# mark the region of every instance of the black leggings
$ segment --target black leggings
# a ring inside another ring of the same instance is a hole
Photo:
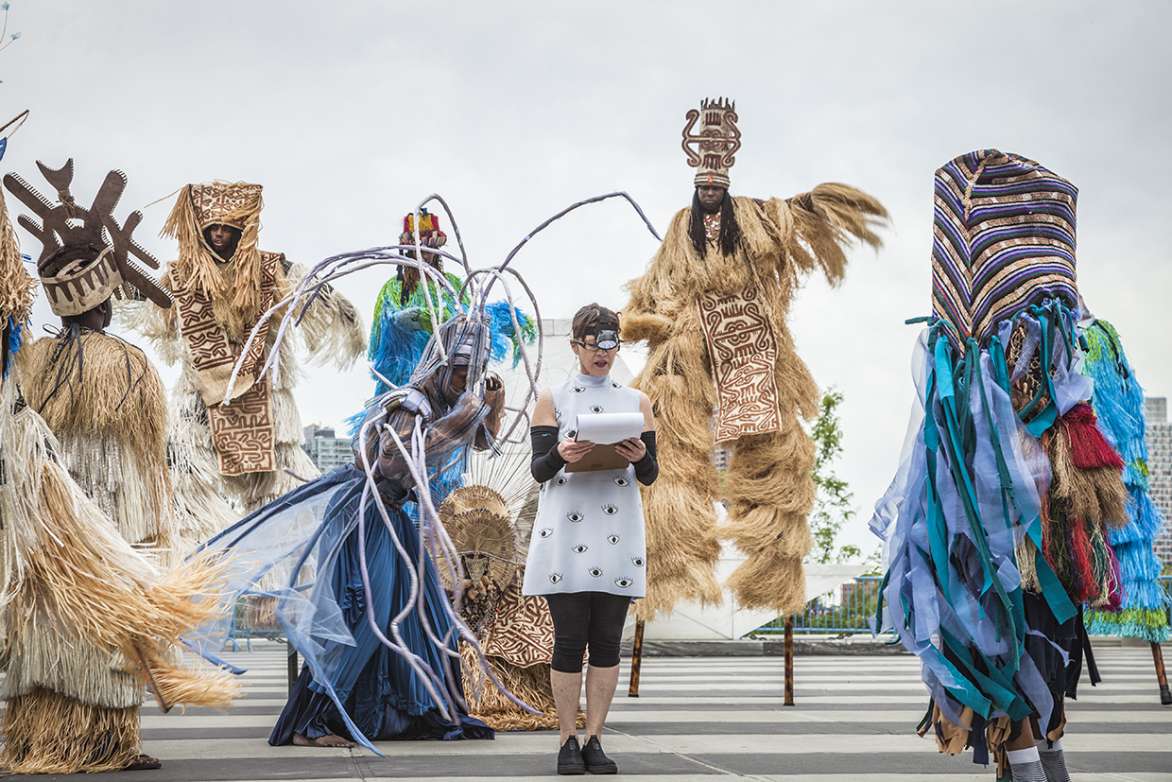
[[[555,640],[551,666],[556,672],[581,673],[584,653],[589,646],[589,665],[596,667],[612,667],[619,664],[621,636],[631,599],[621,595],[593,591],[545,595],[554,624]]]

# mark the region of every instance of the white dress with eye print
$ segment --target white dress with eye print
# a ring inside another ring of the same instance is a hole
[[[645,595],[646,573],[644,519],[640,493],[632,465],[620,470],[567,473],[564,469],[540,487],[539,504],[529,547],[523,589],[525,596],[595,591],[638,598]],[[609,379],[576,374],[552,393],[560,439],[566,439],[579,414],[640,412],[640,393]]]

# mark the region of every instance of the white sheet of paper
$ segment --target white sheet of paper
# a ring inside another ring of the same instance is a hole
[[[614,444],[630,438],[639,438],[644,428],[644,417],[642,413],[612,413],[582,414],[577,416],[575,422],[576,435],[575,440],[586,441],[602,445]]]

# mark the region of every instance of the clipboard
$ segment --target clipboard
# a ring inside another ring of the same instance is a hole
[[[611,444],[607,445],[595,444],[592,450],[575,463],[567,463],[564,469],[568,473],[624,469],[630,465],[629,461],[615,450],[615,445]]]
[[[618,453],[615,447],[621,440],[640,436],[645,422],[641,413],[596,413],[576,416],[574,436],[585,434],[584,439],[596,441],[590,452],[577,462],[565,466],[566,473],[625,469],[631,464],[625,457]],[[610,440],[610,442],[598,442],[598,440]]]

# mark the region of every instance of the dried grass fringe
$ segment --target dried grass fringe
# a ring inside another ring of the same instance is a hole
[[[25,458],[8,462],[14,467],[4,493],[6,510],[16,522],[4,525],[5,599],[6,635],[15,649],[32,634],[66,627],[70,638],[79,638],[109,652],[120,651],[132,661],[139,654],[161,658],[181,634],[214,618],[221,609],[214,588],[223,574],[224,563],[204,556],[163,574],[119,536],[112,525],[52,457],[53,438],[41,419],[29,408],[17,415],[6,433],[6,452],[21,454]],[[167,667],[152,673],[166,677]],[[212,704],[224,702],[217,694]]]
[[[309,352],[320,363],[332,362],[338,369],[349,369],[359,357],[366,354],[366,333],[356,307],[334,288],[326,286],[305,313],[300,323],[300,329]],[[288,273],[289,288],[294,289],[306,275],[306,269],[298,264],[293,264]]]
[[[3,718],[4,747],[0,757],[0,764],[15,774],[64,774],[109,772],[123,770],[134,761],[140,752],[139,710],[137,706],[119,709],[88,705],[44,689],[37,690],[9,700]]]
[[[19,323],[26,321],[30,315],[35,295],[37,280],[28,274],[23,264],[15,231],[9,217],[4,197],[0,192],[0,323],[12,317]]]
[[[1128,494],[1122,478],[1122,471],[1111,467],[1100,467],[1087,470],[1079,469],[1074,463],[1070,440],[1063,427],[1054,427],[1044,439],[1053,475],[1051,490],[1054,496],[1068,503],[1071,516],[1100,522],[1114,528],[1125,527],[1129,520],[1127,512]]]

